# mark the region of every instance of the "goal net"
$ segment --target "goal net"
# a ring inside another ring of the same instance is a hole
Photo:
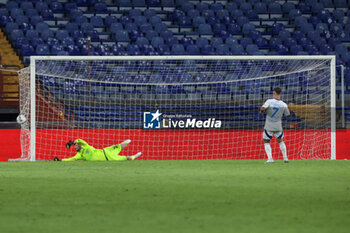
[[[31,65],[20,72],[20,113],[26,117],[27,121],[21,125],[21,136],[22,160],[51,160],[56,156],[63,158],[75,155],[74,149],[66,150],[65,145],[69,140],[82,139],[94,147],[101,149],[131,138],[132,142],[120,155],[132,155],[139,151],[143,152],[142,159],[262,159],[266,159],[262,137],[265,120],[265,115],[259,115],[259,108],[268,99],[273,98],[272,89],[279,86],[282,90],[282,100],[288,104],[291,115],[283,118],[284,138],[289,159],[335,159],[335,56],[203,56],[165,56],[81,57],[57,56],[59,57],[31,57]],[[277,142],[274,138],[271,142],[273,158],[278,159],[282,158]]]

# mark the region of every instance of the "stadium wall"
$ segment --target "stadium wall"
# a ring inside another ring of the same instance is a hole
[[[128,138],[128,135],[138,135],[139,140],[135,140],[125,153],[128,154],[136,153],[136,151],[143,151],[145,155],[143,159],[158,159],[165,159],[169,158],[168,152],[164,148],[160,148],[159,145],[143,145],[141,138],[144,137],[153,137],[156,135],[152,131],[135,129],[136,130],[132,130],[118,130],[119,132],[115,135],[120,135],[120,139],[115,141],[120,141]],[[18,158],[21,152],[20,145],[20,129],[0,129],[0,144],[1,148],[0,157],[0,161],[6,161],[10,158]],[[339,129],[337,132],[337,159],[350,159],[350,129],[345,130]],[[50,152],[48,150],[52,149],[57,150],[62,150],[63,157],[72,156],[74,155],[74,150],[66,150],[64,144],[65,146],[66,141],[72,138],[66,139],[58,137],[62,134],[57,134],[57,143],[46,148],[42,148],[38,147],[38,159],[40,159],[40,154],[48,156]],[[200,157],[195,157],[196,153],[196,148],[206,145],[197,144],[191,154],[184,154],[179,146],[178,150],[173,152],[170,159],[181,159],[202,158]],[[173,132],[175,138],[189,137],[190,134],[193,141],[193,137],[203,137],[203,134],[199,131],[189,133],[181,130]],[[261,137],[261,131],[246,131],[244,136]],[[74,134],[78,135],[82,133],[85,135],[92,133],[96,135],[96,130],[90,130],[77,130]],[[223,143],[220,149],[227,151],[231,151],[235,153],[234,149],[229,148],[228,138],[226,138],[226,143]],[[243,158],[264,159],[266,157],[251,156],[246,156]],[[264,155],[263,146],[262,143],[258,150],[260,154]],[[288,149],[291,154],[299,148],[292,148],[289,145]],[[273,143],[273,150],[279,153],[276,143]],[[219,141],[223,139],[217,138],[217,134],[215,140],[220,140],[215,143],[216,148],[220,144]],[[38,133],[46,134],[48,130],[44,130]],[[189,142],[187,145],[182,145],[183,147],[192,146]],[[210,138],[210,134],[206,133],[206,137]],[[311,137],[316,132],[312,132],[309,137]],[[75,136],[70,131],[69,135]],[[169,137],[169,132],[164,131],[165,132]],[[101,145],[101,147],[108,146],[110,145]],[[156,137],[159,137],[159,133],[157,133]],[[208,151],[210,154],[210,147]]]

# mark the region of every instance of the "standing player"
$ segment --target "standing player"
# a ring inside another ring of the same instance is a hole
[[[137,158],[141,155],[141,151],[136,154],[132,156],[120,156],[119,153],[120,153],[122,149],[126,148],[131,141],[132,140],[127,140],[119,144],[104,148],[105,149],[96,149],[93,147],[87,144],[84,140],[80,139],[76,139],[78,140],[68,142],[66,146],[69,149],[74,143],[74,147],[77,152],[77,154],[73,157],[66,159],[61,159],[57,157],[55,157],[54,161],[74,161],[78,160],[93,161],[118,161],[133,160]]]
[[[288,160],[286,146],[283,140],[284,135],[282,127],[282,119],[283,115],[286,116],[290,115],[290,113],[287,104],[283,102],[280,98],[282,93],[281,88],[277,87],[273,91],[273,99],[269,99],[264,103],[260,109],[261,116],[266,110],[266,114],[267,114],[264,128],[263,137],[264,145],[266,153],[268,157],[267,163],[273,163],[274,161],[272,156],[272,152],[270,142],[270,141],[274,135],[280,145],[280,149],[283,155],[283,159],[285,163],[288,163]]]

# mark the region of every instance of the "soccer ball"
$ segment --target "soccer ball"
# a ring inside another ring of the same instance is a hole
[[[17,120],[16,118],[17,122],[17,123],[22,124],[26,122],[27,120],[25,116],[23,115],[18,115]]]

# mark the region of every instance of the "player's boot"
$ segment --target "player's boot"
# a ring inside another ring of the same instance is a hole
[[[285,160],[284,158],[284,163],[289,163],[289,161],[287,157]]]
[[[134,161],[136,159],[143,154],[141,152],[140,153],[139,151],[138,153],[132,156],[131,156]]]
[[[269,160],[265,161],[265,164],[270,163],[274,163],[274,160],[272,159],[267,159]]]

